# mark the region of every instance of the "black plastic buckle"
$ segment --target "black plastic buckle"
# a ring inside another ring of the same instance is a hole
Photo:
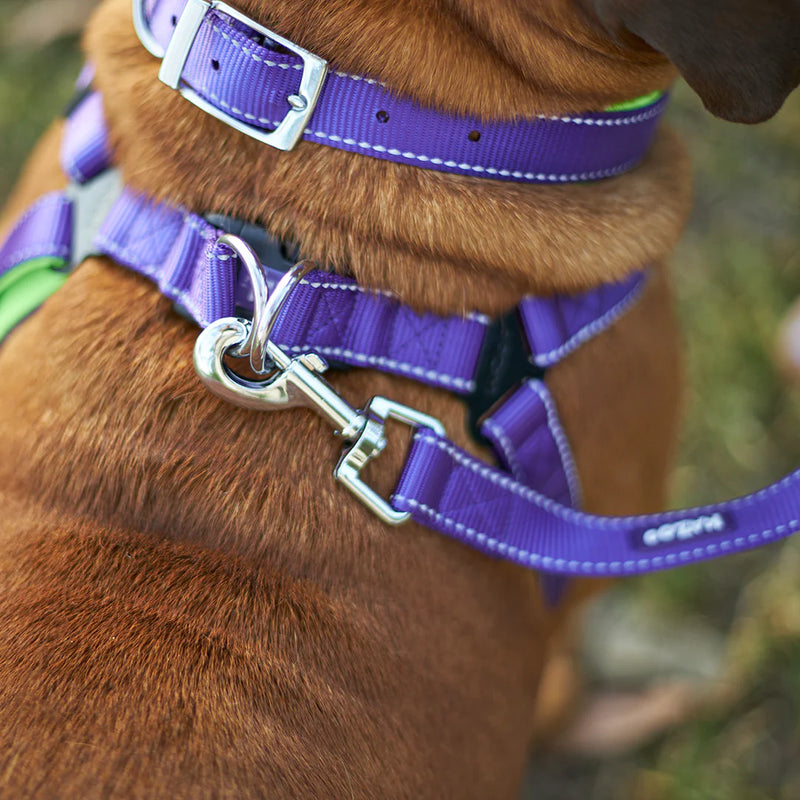
[[[468,408],[468,431],[477,442],[486,441],[480,429],[480,423],[488,411],[500,400],[524,381],[531,378],[541,379],[546,371],[533,363],[523,326],[517,309],[492,321],[487,329],[479,357],[474,379],[475,388],[471,394],[462,397]]]

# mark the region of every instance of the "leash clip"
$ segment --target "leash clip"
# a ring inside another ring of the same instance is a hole
[[[390,418],[416,428],[429,428],[442,437],[446,433],[440,421],[426,414],[381,396],[373,397],[363,409],[355,409],[321,377],[329,366],[322,357],[312,352],[293,357],[269,339],[276,319],[293,288],[299,284],[310,268],[301,262],[288,272],[270,294],[262,266],[247,242],[226,233],[217,242],[232,248],[248,271],[254,287],[254,317],[252,321],[236,318],[223,318],[209,325],[198,337],[194,350],[194,366],[202,382],[211,392],[234,405],[255,410],[271,410],[298,407],[314,409],[333,426],[337,434],[352,444],[345,449],[334,471],[334,477],[385,523],[398,526],[410,518],[410,513],[398,511],[361,479],[361,470],[386,448],[385,425]],[[254,380],[237,375],[225,361],[229,357],[249,357],[251,367],[260,377]]]

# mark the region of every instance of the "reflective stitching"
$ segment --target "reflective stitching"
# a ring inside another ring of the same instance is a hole
[[[645,274],[642,280],[626,295],[604,314],[581,328],[560,346],[544,353],[534,356],[534,362],[537,366],[544,367],[552,366],[595,336],[602,332],[626,312],[640,297],[649,281],[649,274]]]
[[[716,550],[725,544],[729,545],[730,541],[682,551],[676,554],[651,558],[641,558],[634,560],[603,562],[569,560],[545,556],[522,548],[513,548],[491,536],[458,522],[425,504],[401,495],[395,495],[392,500],[402,503],[407,503],[412,509],[417,509],[434,520],[471,540],[476,540],[489,551],[501,553],[505,550],[516,560],[525,560],[533,567],[577,574],[631,573],[661,567],[664,562],[674,565],[676,561],[687,561],[713,555]],[[752,534],[747,537],[747,543],[753,546],[767,542],[786,534],[778,532],[782,527],[784,531],[800,526],[800,520],[791,520],[785,525],[763,531],[759,534]],[[739,542],[744,546],[744,539],[739,538]]]
[[[482,427],[486,427],[496,438],[505,456],[511,471],[517,481],[522,482],[523,479],[522,472],[516,457],[516,451],[506,433],[504,429],[496,422],[490,418],[485,420]]]
[[[348,359],[367,366],[383,366],[395,371],[417,377],[423,377],[446,386],[451,386],[466,391],[474,390],[474,382],[459,377],[441,373],[408,363],[382,356],[369,355],[338,347],[317,346],[313,344],[281,346],[292,352],[300,352],[304,353],[310,350],[323,355]]]
[[[541,399],[547,415],[548,425],[557,446],[568,485],[572,505],[577,507],[581,505],[582,495],[580,480],[575,465],[572,454],[572,450],[562,426],[553,398],[543,381],[531,379],[526,383]]]
[[[415,435],[414,440],[433,445],[444,451],[456,462],[494,483],[566,521],[577,524],[593,526],[598,529],[626,530],[632,525],[650,523],[654,516],[665,522],[679,520],[690,514],[699,515],[715,511],[716,507],[712,505],[679,510],[658,515],[638,515],[615,518],[594,516],[556,503],[535,490],[515,482],[511,477],[501,475],[484,463],[472,459],[450,442],[421,431]],[[788,486],[800,480],[800,471],[788,475],[777,482],[750,495],[729,501],[725,504],[729,510],[750,506],[780,492]],[[783,523],[790,526],[795,521]]]
[[[392,156],[460,170],[503,177],[511,177],[522,180],[556,183],[565,183],[589,181],[614,176],[626,171],[638,163],[639,159],[629,160],[620,165],[604,170],[583,173],[563,174],[550,174],[515,171],[487,167],[426,156],[370,143],[306,128],[305,135],[347,145],[359,149],[383,153]]]
[[[268,67],[275,68],[279,68],[285,70],[292,69],[300,71],[304,70],[304,64],[288,64],[276,62],[261,57],[247,48],[244,44],[237,41],[230,35],[226,33],[209,19],[205,19],[204,24],[212,27],[213,31],[217,32],[226,40],[256,62],[261,63]],[[332,71],[331,74],[341,78],[345,78],[366,83],[372,85],[376,84],[383,86],[386,85],[377,80],[341,71]]]
[[[584,117],[576,116],[561,116],[535,115],[536,119],[574,124],[604,127],[613,127],[640,124],[660,114],[660,99],[656,105],[642,112],[625,117],[609,118]],[[224,31],[210,19],[206,18],[204,23],[255,62],[263,64],[268,67],[286,70],[291,69],[301,71],[305,68],[303,64],[290,64],[275,62],[257,55],[240,42]],[[371,85],[379,85],[387,89],[386,84],[376,79],[339,70],[332,70],[329,74],[342,78]]]

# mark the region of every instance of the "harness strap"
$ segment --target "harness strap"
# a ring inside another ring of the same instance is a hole
[[[325,272],[313,272],[292,292],[276,322],[272,339],[293,354],[313,351],[347,365],[373,368],[412,379],[466,396],[475,390],[475,376],[490,320],[481,314],[444,317],[416,312],[390,294],[366,290],[351,279]],[[125,189],[95,238],[95,245],[123,265],[154,280],[165,295],[183,307],[202,328],[238,310],[252,313],[252,289],[245,275],[241,274],[231,251],[213,245],[222,232],[197,215],[156,203]],[[598,296],[592,291],[575,296],[568,302],[558,295],[521,306],[524,319],[544,315],[544,308],[552,306],[546,315],[548,322],[538,322],[539,332],[548,323],[556,327],[545,340],[553,345],[548,365],[556,363],[580,342],[599,334],[616,321],[641,290],[643,275],[638,274],[615,289]],[[283,275],[274,269],[268,273],[270,289]]]
[[[73,221],[73,204],[64,192],[53,192],[42,197],[24,213],[14,226],[0,249],[0,276],[28,260],[45,257],[68,260],[72,253]]]
[[[549,394],[542,380],[530,377],[502,404],[490,410],[480,430],[494,444],[507,473],[479,461],[430,428],[418,428],[393,503],[394,510],[483,551],[553,575],[604,575],[644,573],[744,550],[788,535],[800,528],[800,471],[747,498],[695,509],[636,517],[601,517],[574,510],[579,491],[570,454]],[[237,278],[237,261],[232,251],[217,242],[221,230],[194,214],[152,202],[128,190],[119,190],[113,170],[87,181],[108,157],[107,139],[96,123],[102,106],[90,97],[76,110],[85,116],[73,140],[65,142],[65,165],[85,183],[79,190],[46,195],[23,216],[0,249],[0,288],[19,285],[17,270],[39,258],[80,260],[86,252],[104,253],[158,282],[163,292],[186,308],[201,325],[207,325],[253,302]],[[366,292],[348,278],[313,272],[290,294],[274,329],[275,341],[296,352],[336,350],[342,360],[408,376],[453,391],[467,392],[480,364],[489,322],[478,314],[466,319],[414,313],[389,294]],[[613,323],[640,296],[646,277],[636,274],[624,282],[576,297],[525,298],[519,314],[537,367],[548,367]],[[270,277],[275,281],[283,274],[275,269]],[[97,219],[105,218],[96,235]],[[105,208],[117,197],[109,214]]]
[[[481,433],[492,445],[504,469],[523,485],[535,488],[549,498],[568,506],[579,507],[581,498],[580,484],[568,442],[557,414],[555,403],[544,381],[537,379],[528,379],[481,424]]]
[[[207,112],[257,139],[276,128],[302,106],[302,114],[313,112],[302,127],[302,139],[340,149],[432,170],[521,182],[544,183],[588,182],[619,174],[633,168],[647,152],[667,99],[661,96],[636,110],[600,112],[556,117],[541,116],[509,122],[490,121],[423,108],[411,100],[394,95],[376,79],[330,69],[316,101],[301,90],[308,53],[282,38],[278,49],[269,38],[276,35],[219,2],[207,3],[202,0],[133,0],[138,32],[150,51],[165,58],[161,73],[171,72],[168,82]]]

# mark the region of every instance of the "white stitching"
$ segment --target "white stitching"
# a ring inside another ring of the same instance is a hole
[[[517,483],[510,477],[499,474],[484,463],[476,461],[458,449],[449,441],[439,439],[420,431],[414,438],[437,447],[450,455],[453,460],[493,483],[511,491],[526,500],[569,522],[580,524],[589,524],[611,530],[626,529],[632,524],[649,523],[653,515],[634,515],[621,518],[592,516],[584,512],[566,507],[544,496],[535,490]],[[800,481],[800,471],[796,471],[773,484],[748,496],[734,499],[725,504],[730,510],[751,506],[771,495],[777,494],[790,484]],[[667,512],[657,516],[664,521],[679,520],[689,515],[698,515],[713,512],[717,507],[711,505]]]
[[[302,71],[304,68],[303,64],[282,64],[263,58],[246,48],[244,44],[237,41],[230,35],[226,33],[209,19],[205,19],[205,24],[211,27],[217,33],[246,55],[256,62],[264,64],[269,67],[277,67],[285,70],[292,69]]]
[[[649,275],[645,274],[644,279],[603,315],[589,323],[580,329],[561,345],[549,351],[535,356],[533,361],[537,366],[544,367],[552,366],[579,347],[603,331],[619,319],[641,296],[649,280]]]
[[[67,258],[70,254],[70,249],[68,245],[58,244],[54,242],[53,244],[30,246],[14,252],[9,256],[3,258],[3,261],[9,265],[8,270],[18,266],[27,261],[36,258]],[[0,274],[5,270],[0,269]],[[52,251],[48,248],[54,248]]]
[[[584,173],[562,174],[551,174],[515,171],[486,167],[426,156],[372,144],[308,129],[304,134],[361,149],[370,150],[409,160],[415,160],[449,168],[488,174],[495,176],[510,177],[521,180],[560,183],[584,182],[614,176],[626,171],[638,163],[638,158],[608,169]]]
[[[269,59],[261,57],[247,48],[244,44],[237,41],[230,35],[226,33],[209,19],[206,19],[205,24],[211,26],[213,30],[253,60],[272,68],[279,68],[284,70],[293,69],[301,72],[304,68],[304,64],[286,64],[270,61]],[[363,82],[370,85],[378,85],[385,86],[385,84],[377,80],[342,71],[334,71],[330,73],[338,77]]]
[[[661,113],[660,101],[657,104],[643,112],[626,117],[608,118],[600,118],[573,116],[560,116],[536,115],[537,119],[573,124],[603,127],[612,127],[638,124],[651,119]],[[258,55],[250,50],[242,43],[235,40],[231,35],[226,33],[209,19],[205,19],[205,24],[210,26],[213,30],[257,63],[262,63],[270,68],[291,69],[302,71],[304,68],[303,64],[285,64],[271,61]],[[387,89],[386,84],[376,79],[339,70],[334,70],[330,74],[337,77],[365,83],[369,85],[379,85]]]
[[[345,358],[367,366],[382,366],[401,373],[421,377],[466,391],[473,391],[475,382],[458,377],[441,373],[408,363],[385,357],[365,354],[342,348],[334,347],[319,346],[311,344],[286,346],[285,349],[295,352],[306,352],[312,350],[323,355]]]
[[[591,126],[621,126],[641,123],[651,119],[657,116],[662,112],[660,100],[652,107],[643,112],[628,117],[612,118],[599,118],[560,116],[554,116],[538,115],[538,118],[553,121],[559,121],[564,123],[583,124]]]
[[[485,420],[482,427],[486,428],[496,437],[509,465],[511,472],[518,481],[522,482],[523,478],[523,474],[516,457],[516,451],[503,428],[496,422],[490,418]]]
[[[580,562],[543,556],[521,548],[516,548],[516,555],[534,567],[541,565],[545,569],[554,567],[560,571],[580,573],[632,572],[662,566],[665,560],[668,564],[673,564],[678,560],[685,562],[693,558],[698,559],[714,554],[716,550],[728,541],[682,551],[678,553],[621,562],[586,561]],[[401,495],[394,495],[393,501],[407,504],[412,508],[417,509],[446,527],[464,535],[471,540],[476,540],[484,547],[493,552],[502,552],[506,545],[494,537],[458,522],[425,504]],[[758,534],[751,534],[748,538],[748,543],[754,545],[776,539],[776,529],[767,529]],[[787,523],[787,528],[797,528],[800,524],[800,520],[792,520]]]
[[[341,283],[315,282],[304,279],[300,281],[300,285],[308,286],[317,289],[350,291],[367,295],[380,295],[394,299],[395,295],[389,291],[376,289],[366,289],[356,284],[346,283]]]
[[[581,505],[582,493],[580,481],[572,455],[572,450],[564,431],[552,397],[544,382],[534,379],[530,379],[527,384],[540,398],[544,404],[548,420],[548,425],[556,443],[559,452],[566,477],[572,505],[577,507]]]

